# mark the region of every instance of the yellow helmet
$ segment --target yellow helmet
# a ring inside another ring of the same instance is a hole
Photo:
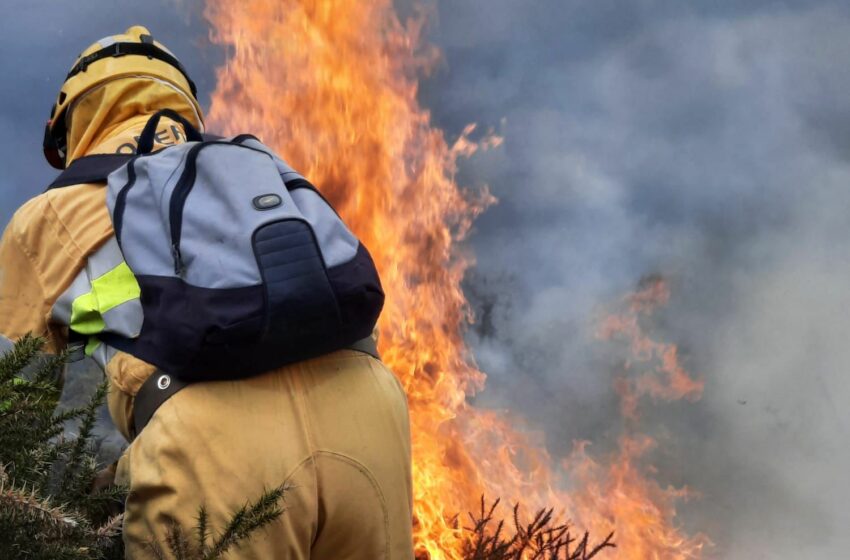
[[[54,105],[46,127],[43,146],[46,159],[53,166],[62,170],[65,166],[66,150],[66,117],[68,108],[81,96],[95,87],[118,76],[131,75],[150,76],[164,80],[184,92],[195,106],[198,115],[202,114],[197,98],[196,87],[179,61],[165,46],[155,40],[144,26],[132,26],[124,34],[106,37],[93,44],[80,54],[67,76]]]

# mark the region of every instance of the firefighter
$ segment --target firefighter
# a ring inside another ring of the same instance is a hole
[[[102,366],[110,385],[108,404],[113,423],[131,443],[119,461],[116,480],[130,487],[123,524],[127,558],[150,558],[149,542],[163,543],[172,522],[189,530],[195,526],[199,506],[205,505],[213,530],[221,531],[235,509],[286,482],[285,514],[232,551],[225,558],[280,559],[412,559],[412,506],[409,423],[406,397],[396,378],[380,361],[364,353],[346,349],[244,379],[194,383],[182,389],[159,406],[141,431],[134,424],[134,399],[156,368],[97,339],[99,333],[122,332],[122,314],[138,306],[139,289],[117,249],[102,182],[86,182],[86,176],[75,171],[74,161],[96,154],[133,154],[139,134],[151,114],[169,107],[202,131],[203,117],[193,84],[178,60],[143,27],[133,26],[124,33],[97,41],[80,55],[62,86],[45,132],[45,154],[51,165],[64,170],[65,185],[34,197],[16,212],[0,240],[0,350],[28,332],[46,337],[48,351],[57,352],[77,341]],[[186,140],[178,120],[163,119],[155,137],[157,148]]]

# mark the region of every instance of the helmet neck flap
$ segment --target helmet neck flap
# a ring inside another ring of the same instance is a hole
[[[133,26],[122,35],[105,38],[92,45],[81,54],[66,77],[45,129],[43,145],[45,158],[54,167],[62,170],[66,167],[68,155],[67,125],[70,111],[78,99],[93,89],[121,76],[146,76],[165,81],[185,94],[194,106],[196,116],[200,119],[201,111],[197,101],[197,88],[179,60],[162,45],[155,41],[147,29],[141,26]]]

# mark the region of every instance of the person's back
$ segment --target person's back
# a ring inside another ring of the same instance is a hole
[[[127,271],[114,238],[102,182],[54,188],[28,202],[15,214],[0,242],[0,335],[12,340],[30,332],[48,337],[48,350],[57,351],[67,344],[69,332],[87,337],[86,352],[103,366],[110,381],[109,408],[115,424],[127,438],[135,437],[118,465],[117,481],[130,486],[125,515],[125,541],[128,558],[151,558],[150,541],[163,542],[173,521],[186,528],[195,526],[199,505],[205,505],[213,531],[222,531],[232,512],[270,488],[288,484],[284,515],[225,557],[232,558],[282,559],[297,558],[336,559],[412,558],[409,424],[405,395],[396,378],[380,361],[365,353],[346,349],[245,379],[190,384],[164,402],[137,436],[133,421],[134,397],[156,368],[99,342],[97,334],[129,328],[125,319],[138,309],[139,293]],[[200,127],[203,121],[190,81],[167,60],[131,55],[97,59],[67,81],[48,129],[55,135],[52,161],[63,167],[92,154],[132,153],[149,115],[168,107]],[[83,57],[121,43],[154,44],[146,29],[135,27],[118,37],[101,40],[83,53]],[[164,120],[155,137],[160,147],[184,140],[180,124]]]

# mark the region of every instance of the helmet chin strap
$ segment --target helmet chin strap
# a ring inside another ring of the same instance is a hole
[[[51,129],[51,122],[49,119],[45,128],[43,144],[44,155],[49,164],[53,167],[59,169],[64,169],[66,157],[64,142],[65,144],[65,137],[64,132],[62,135],[61,144],[57,141],[57,137]]]

